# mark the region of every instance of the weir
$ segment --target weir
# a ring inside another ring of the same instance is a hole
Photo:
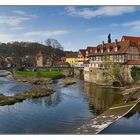
[[[118,104],[114,106],[113,106],[106,111],[102,114],[98,116],[95,118],[91,119],[91,120],[80,127],[76,129],[75,133],[78,134],[97,134],[99,133],[113,123],[127,114],[137,106],[140,102],[140,98],[135,101],[131,101],[127,103]]]

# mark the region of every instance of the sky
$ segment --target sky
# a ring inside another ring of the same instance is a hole
[[[0,6],[0,42],[21,41],[30,41],[34,42],[44,43],[46,39],[51,38],[57,39],[64,48],[64,50],[75,51],[85,48],[88,46],[92,46],[94,47],[103,42],[101,41],[107,42],[107,37],[110,32],[112,41],[116,39],[121,40],[122,35],[140,36],[140,6]]]

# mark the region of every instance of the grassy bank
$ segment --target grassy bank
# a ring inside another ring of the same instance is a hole
[[[51,95],[54,91],[51,89],[44,87],[38,86],[40,87],[37,87],[29,89],[22,93],[17,93],[17,94],[13,96],[9,96],[1,95],[0,98],[0,104],[1,106],[8,105],[12,105],[16,103],[21,102],[27,99],[36,98],[47,96]]]
[[[15,75],[18,76],[26,76],[30,77],[28,76],[32,77],[30,76],[35,77],[41,77],[53,79],[53,80],[63,77],[63,76],[62,72],[58,71],[51,71],[45,70],[41,70],[39,71],[15,71]]]

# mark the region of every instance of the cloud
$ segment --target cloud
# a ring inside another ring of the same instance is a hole
[[[98,28],[100,27],[96,27],[92,28],[88,28],[84,31],[89,32],[95,31],[102,30],[102,27]]]
[[[5,24],[9,26],[17,26],[21,24],[22,22],[27,21],[31,19],[30,17],[25,17],[11,16],[0,16],[0,22],[1,24]]]
[[[8,14],[10,13],[5,13],[4,15],[0,15],[0,24],[2,24],[10,26],[18,26],[25,22],[37,17],[38,16],[28,13],[27,13],[23,11],[18,10],[15,10],[11,12],[15,14],[13,15],[14,14],[10,15]]]
[[[21,15],[25,15],[27,13],[24,11],[19,10],[16,10],[12,11],[13,13]]]
[[[125,27],[130,27],[132,29],[136,30],[140,30],[140,20],[134,20],[136,21],[126,22],[121,25]]]
[[[65,13],[68,15],[73,16],[80,17],[88,19],[93,18],[100,16],[117,16],[128,13],[132,13],[136,11],[137,10],[136,6],[104,6],[100,7],[96,8],[98,9],[88,8],[83,8],[77,9],[74,7],[68,7],[65,9]]]
[[[11,42],[9,41],[19,40],[15,35],[9,34],[0,34],[0,42]]]
[[[50,37],[55,36],[68,34],[70,32],[66,30],[55,30],[53,31],[39,31],[27,32],[23,34],[26,36],[43,36]]]
[[[15,27],[12,27],[11,30],[21,30],[25,29],[25,27],[19,26]]]
[[[86,32],[91,32],[95,30],[94,28],[88,28],[87,27]]]
[[[140,30],[140,20],[133,20],[135,21],[130,21],[122,23],[114,23],[110,24],[110,26],[115,27],[127,28],[127,30],[129,26],[129,29],[132,29],[136,31],[136,30]]]

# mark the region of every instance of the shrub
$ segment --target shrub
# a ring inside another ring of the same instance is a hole
[[[131,68],[131,75],[134,80],[139,80],[140,78],[140,67],[134,66]]]

